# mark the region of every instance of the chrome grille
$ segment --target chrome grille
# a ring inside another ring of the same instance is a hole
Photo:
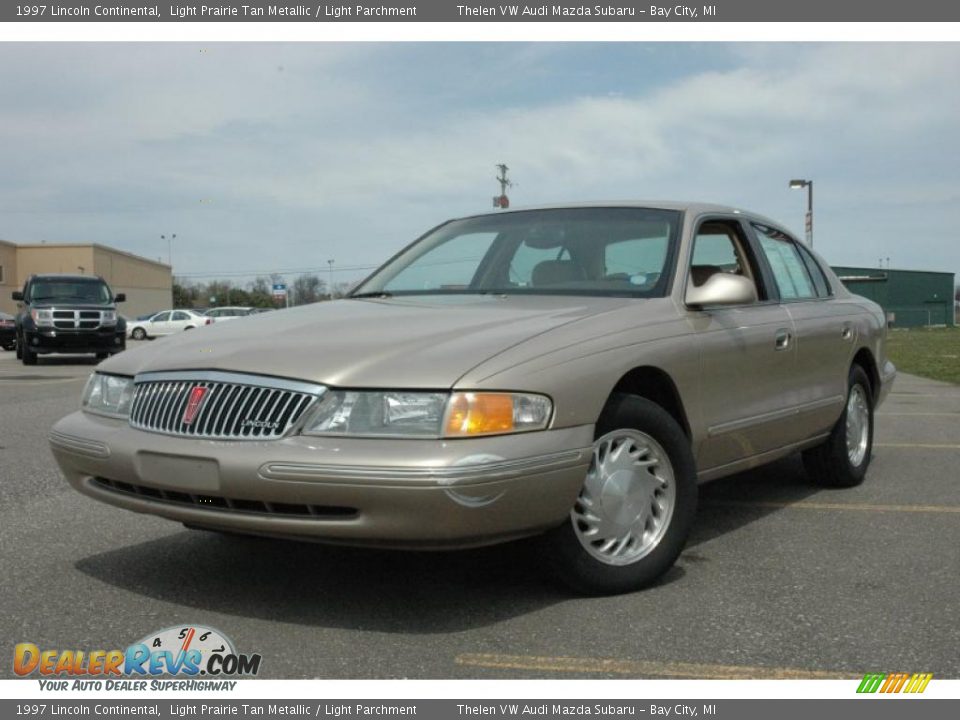
[[[228,373],[213,372],[209,373],[160,373],[138,376],[135,381],[135,392],[130,414],[130,425],[136,429],[187,437],[233,440],[256,440],[280,438],[287,434],[311,405],[325,390],[324,386]],[[198,395],[199,400],[191,412],[187,411],[192,399]]]
[[[95,310],[88,311],[80,310],[60,310],[54,309],[52,312],[53,324],[56,329],[83,329],[88,330],[97,329],[101,326],[102,320],[102,316],[101,311]]]

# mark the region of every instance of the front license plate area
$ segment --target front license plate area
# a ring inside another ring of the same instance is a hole
[[[189,492],[201,492],[216,493],[220,488],[220,477],[218,461],[207,458],[187,457],[140,451],[137,455],[138,473],[144,484],[162,488],[179,489]]]

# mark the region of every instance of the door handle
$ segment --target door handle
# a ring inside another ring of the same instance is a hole
[[[786,329],[780,329],[776,331],[775,340],[775,351],[782,351],[789,348],[792,338],[792,334]]]

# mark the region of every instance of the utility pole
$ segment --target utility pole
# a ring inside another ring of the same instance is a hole
[[[493,198],[493,206],[506,210],[509,206],[509,199],[506,193],[507,187],[511,187],[515,184],[507,178],[507,173],[509,169],[506,164],[498,164],[494,166],[499,170],[499,175],[495,178],[500,185],[500,195]]]
[[[160,236],[162,240],[166,238],[168,245],[168,263],[170,266],[172,272],[172,240],[176,238],[176,234],[174,233],[169,236],[163,235]]]
[[[330,259],[327,261],[329,270],[329,286],[328,288],[330,300],[334,300],[333,271],[334,259]]]

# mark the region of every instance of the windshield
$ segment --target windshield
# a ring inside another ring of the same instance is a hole
[[[103,305],[112,303],[113,297],[107,285],[102,280],[81,280],[66,278],[62,279],[42,279],[34,281],[30,287],[29,302],[66,302]]]
[[[396,256],[356,289],[352,296],[446,294],[558,294],[610,296],[658,297],[665,296],[676,247],[681,213],[650,208],[612,208],[577,208],[518,212],[455,220],[434,230]]]

